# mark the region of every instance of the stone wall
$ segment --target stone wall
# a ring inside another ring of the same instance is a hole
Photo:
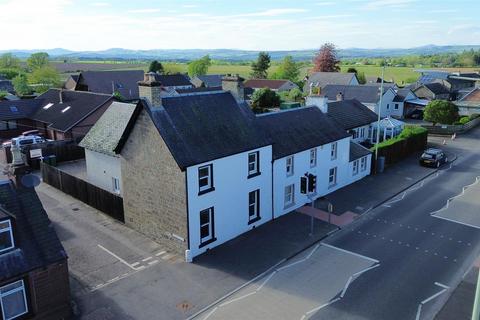
[[[142,110],[130,135],[121,153],[121,163],[125,217],[125,224],[142,233],[163,245],[168,250],[184,255],[188,245],[186,195],[186,183],[185,172],[181,171],[146,111]]]

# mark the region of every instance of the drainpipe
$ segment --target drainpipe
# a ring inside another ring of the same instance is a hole
[[[473,310],[472,315],[472,320],[479,320],[480,318],[480,270],[478,270],[478,278],[477,282],[476,291],[475,297]]]

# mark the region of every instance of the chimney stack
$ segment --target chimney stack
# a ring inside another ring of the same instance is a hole
[[[341,92],[337,93],[336,97],[336,101],[343,101],[344,99],[343,94],[344,93]]]
[[[162,100],[161,96],[162,90],[162,86],[161,82],[156,80],[154,72],[149,72],[144,75],[144,80],[138,82],[139,90],[139,97],[144,99],[148,101],[150,108],[160,107],[162,104]]]
[[[310,95],[306,97],[306,101],[305,102],[306,106],[315,106],[319,108],[323,113],[327,114],[328,112],[328,98],[322,95]]]
[[[231,93],[234,97],[238,103],[240,103],[244,102],[244,87],[243,83],[244,79],[239,76],[238,74],[234,75],[228,74],[229,75],[225,75],[222,79],[222,90],[231,92]]]

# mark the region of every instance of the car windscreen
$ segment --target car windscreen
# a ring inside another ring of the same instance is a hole
[[[26,140],[21,140],[19,143],[19,145],[33,144],[34,143],[33,139],[24,139]]]
[[[427,153],[423,153],[421,157],[425,159],[434,159],[434,155]]]

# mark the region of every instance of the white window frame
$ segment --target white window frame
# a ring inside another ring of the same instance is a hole
[[[198,168],[198,176],[199,192],[202,192],[207,191],[213,188],[213,165],[211,164],[203,166],[202,166]],[[202,170],[206,168],[208,170],[208,174],[205,176],[200,176],[201,169]],[[207,179],[207,183],[205,186],[201,186],[199,182],[203,179]]]
[[[2,220],[0,223],[7,223],[7,227],[2,229],[0,229],[0,233],[7,233],[7,231],[10,235],[11,246],[7,248],[1,249],[0,250],[0,254],[3,252],[13,249],[15,246],[13,234],[13,230],[12,225],[10,220]]]
[[[293,155],[286,158],[286,175],[288,176],[292,176],[294,173],[294,157]]]
[[[257,189],[248,193],[248,208],[249,220],[248,218],[249,223],[251,223],[260,219],[260,193],[260,189]],[[254,196],[254,201],[250,203],[250,195],[253,194]],[[253,208],[253,214],[250,214],[250,209]]]
[[[248,175],[251,176],[259,173],[260,172],[259,167],[259,151],[255,151],[248,154],[248,159],[247,157],[248,163]],[[250,161],[250,156],[254,156],[255,157],[254,161]],[[253,169],[251,171],[250,169],[250,165],[253,165]]]
[[[199,212],[199,229],[200,245],[204,245],[215,239],[214,230],[214,209],[215,208],[211,207],[210,208],[204,209]],[[204,211],[208,211],[208,222],[203,224],[202,224],[201,220],[201,216]],[[201,231],[203,226],[208,226],[208,228],[209,232],[207,236],[203,237],[202,238],[202,233]]]
[[[295,185],[293,184],[289,185],[288,184],[285,188],[284,199],[284,206],[285,208],[290,206],[294,204],[295,200]]]
[[[2,315],[3,319],[7,320],[11,320],[19,317],[23,315],[28,313],[28,303],[26,295],[25,285],[23,280],[20,280],[16,281],[0,287],[0,303],[2,311]],[[6,297],[7,297],[12,294],[19,292],[19,291],[23,291],[23,296],[25,308],[25,311],[12,317],[8,318],[6,317],[5,312],[5,308],[3,300],[5,296]],[[16,284],[21,282],[21,286],[13,289],[4,293],[1,292],[2,289],[8,286],[10,286]]]
[[[120,179],[116,177],[112,177],[112,188],[115,193],[120,194],[121,190],[120,181]]]
[[[332,144],[331,142],[331,160],[336,160],[337,158],[337,146],[338,148],[337,142],[333,142]]]
[[[360,163],[360,169],[362,172],[366,170],[367,164],[367,157],[362,157]]]
[[[311,150],[310,148],[310,166],[311,168],[316,166],[317,164],[317,150],[316,148],[312,148]]]
[[[394,105],[394,109],[397,110],[399,110],[399,103],[395,103]]]
[[[353,163],[353,176],[357,175],[359,172],[359,160],[357,159],[358,160],[354,160]]]
[[[334,168],[330,168],[329,173],[329,187],[332,187],[336,185],[337,183],[337,167],[332,167]],[[331,173],[332,171],[333,169],[333,174]],[[333,176],[333,180],[332,178]]]

